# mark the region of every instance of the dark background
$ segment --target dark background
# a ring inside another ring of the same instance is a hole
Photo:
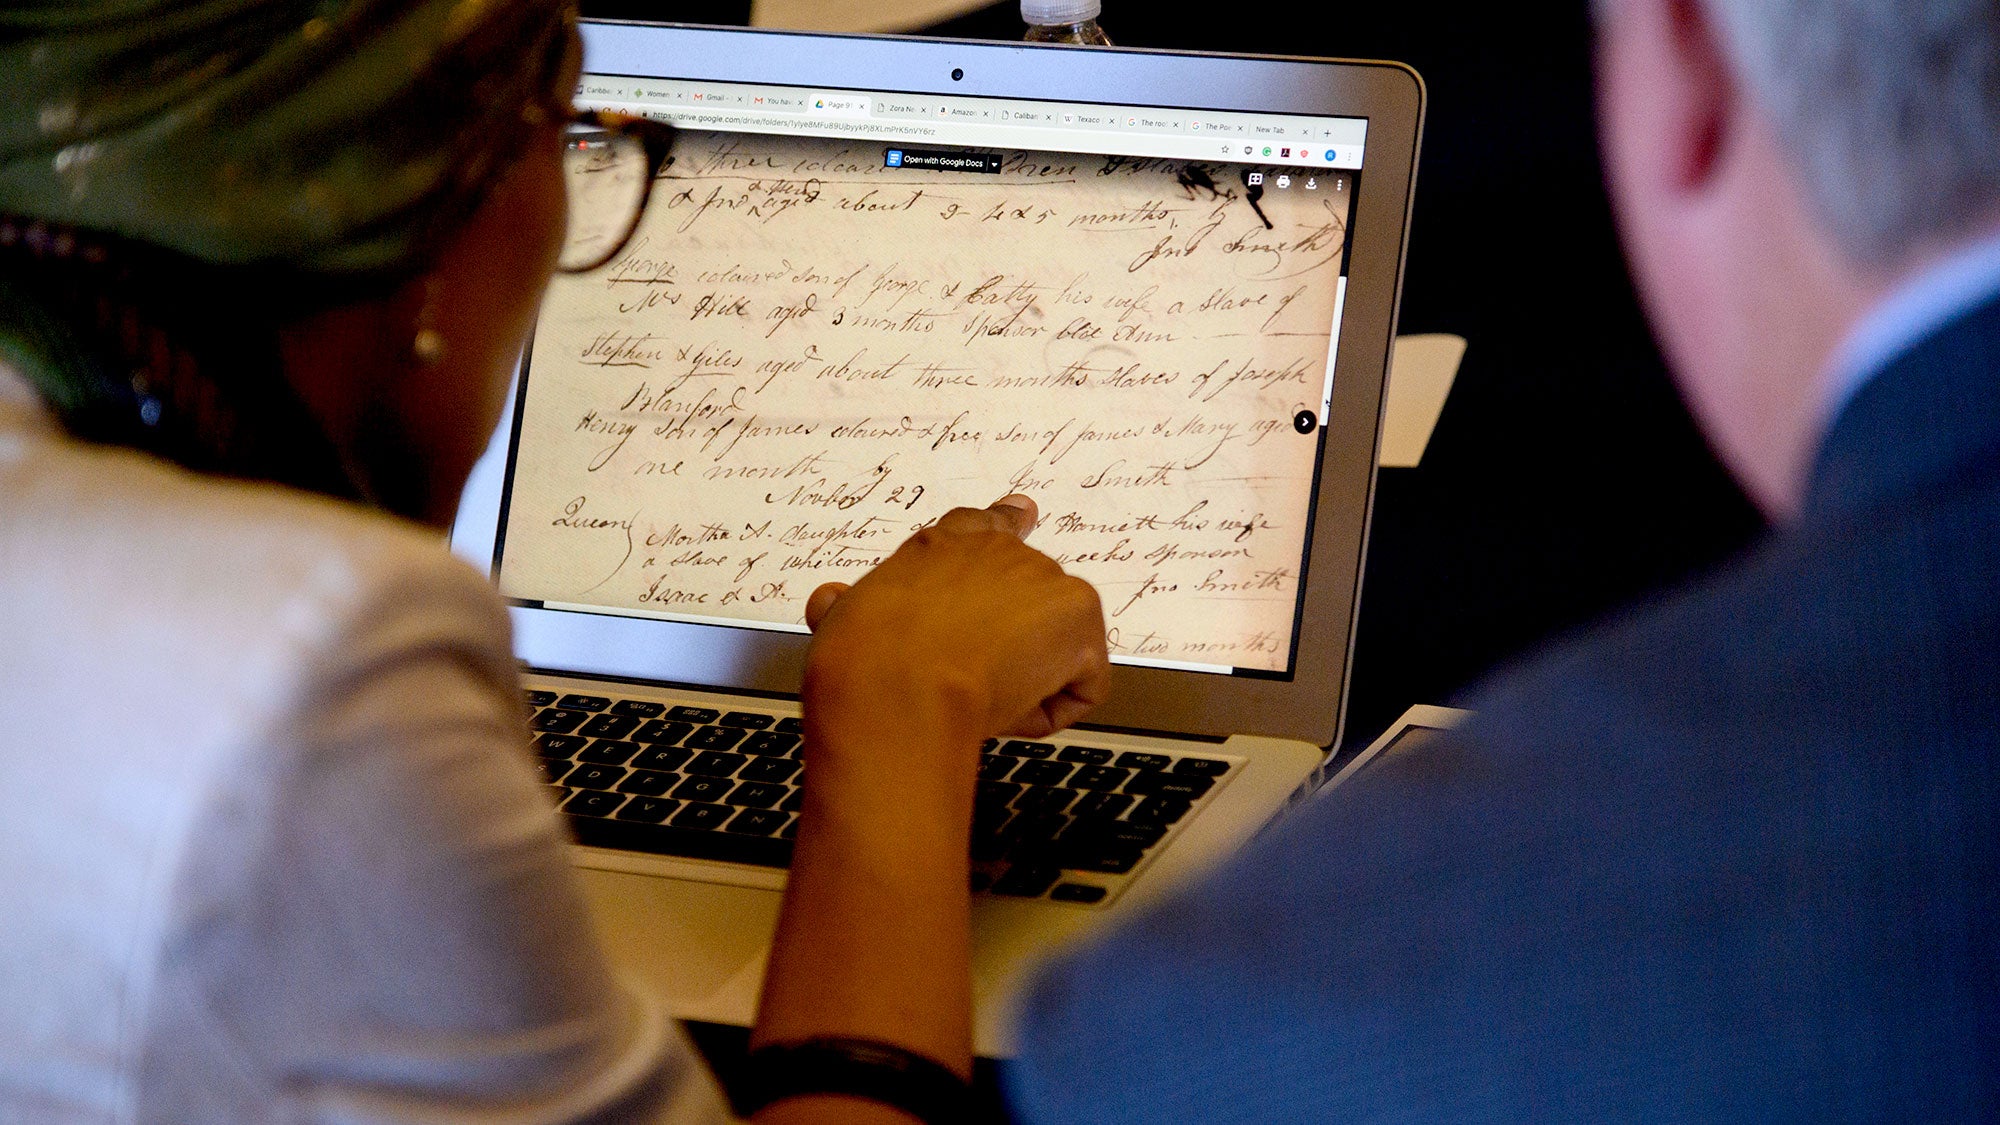
[[[1429,100],[1402,302],[1401,333],[1449,332],[1468,338],[1469,350],[1420,468],[1382,470],[1377,491],[1346,730],[1348,745],[1365,744],[1412,703],[1441,703],[1509,657],[1686,577],[1743,545],[1762,524],[1708,451],[1673,390],[1636,304],[1605,199],[1591,113],[1590,37],[1584,0],[1518,5],[1412,0],[1301,11],[1289,5],[1202,6],[1177,0],[1106,0],[1102,24],[1121,46],[1394,59],[1412,64],[1426,78]],[[586,1],[586,16],[745,23],[750,5],[640,0]],[[1005,0],[924,32],[961,38],[1019,39],[1018,5]]]

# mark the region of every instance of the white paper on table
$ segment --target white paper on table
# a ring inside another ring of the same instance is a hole
[[[1403,335],[1394,340],[1386,397],[1384,426],[1378,464],[1382,467],[1418,467],[1467,348],[1466,338],[1450,334]]]

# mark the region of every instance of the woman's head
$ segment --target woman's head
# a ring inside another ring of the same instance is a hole
[[[495,175],[522,150],[522,112],[566,105],[577,51],[572,10],[556,0],[214,0],[194,5],[168,0],[102,0],[14,9],[0,18],[0,210],[130,238],[216,264],[284,266],[330,277],[361,278],[410,274],[468,214]]]
[[[77,354],[97,354],[135,318],[180,345],[228,335],[218,324],[264,338],[260,371],[257,348],[208,364],[223,398],[257,399],[259,379],[291,394],[342,463],[336,475],[387,506],[436,519],[442,489],[429,478],[463,472],[442,431],[490,426],[497,373],[524,329],[555,253],[562,222],[558,116],[572,87],[579,53],[569,5],[525,0],[332,0],[323,4],[219,0],[194,6],[164,0],[109,0],[0,14],[0,214],[50,224],[109,263],[65,262],[72,305],[50,317],[47,252],[0,247],[0,283],[12,283],[0,312],[0,352],[42,386],[46,398],[73,397]],[[98,366],[115,411],[147,406],[147,387],[125,388],[133,348]],[[165,366],[144,360],[142,345],[132,383],[171,382],[203,364],[172,358]],[[64,321],[93,341],[52,355],[45,328]],[[295,474],[237,466],[251,475]]]

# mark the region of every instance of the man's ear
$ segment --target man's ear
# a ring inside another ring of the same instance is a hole
[[[1605,146],[1633,197],[1666,204],[1700,194],[1725,160],[1739,95],[1717,31],[1701,0],[1607,0],[1598,6],[1600,107]]]
[[[1669,170],[1681,190],[1699,192],[1726,160],[1740,122],[1737,115],[1742,99],[1718,29],[1701,0],[1656,0],[1663,8],[1668,81],[1673,87],[1677,119],[1667,135],[1671,146]]]

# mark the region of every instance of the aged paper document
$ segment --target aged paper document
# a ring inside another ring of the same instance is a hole
[[[892,168],[881,143],[694,132],[681,137],[632,246],[602,271],[553,283],[532,346],[504,531],[500,582],[509,596],[551,603],[798,628],[806,596],[823,581],[851,581],[951,506],[982,506],[1013,490],[1035,497],[1043,516],[1030,541],[1101,591],[1115,656],[1276,671],[1288,667],[1319,436],[1310,429],[1323,401],[1353,183],[1343,173],[1293,174],[1283,189],[1236,166],[1123,157],[1009,152]]]

